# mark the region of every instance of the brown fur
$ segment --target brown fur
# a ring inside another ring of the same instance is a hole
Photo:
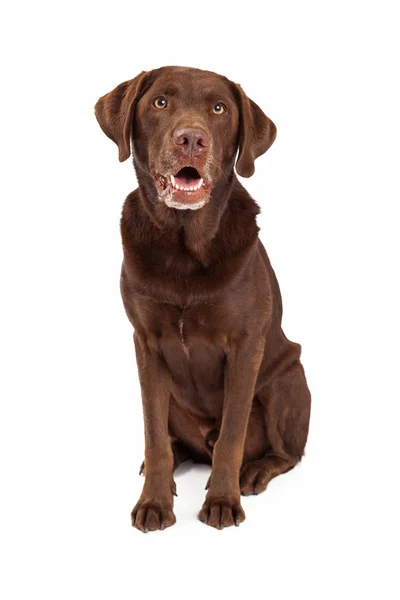
[[[260,209],[235,177],[234,164],[238,148],[237,173],[248,178],[254,171],[254,160],[268,149],[275,139],[276,127],[238,85],[214,73],[178,67],[166,67],[139,75],[101,98],[96,105],[96,115],[104,132],[118,145],[120,161],[130,156],[130,137],[139,187],[125,201],[121,223],[124,257],[121,279],[121,290],[126,312],[132,324],[142,396],[145,428],[145,479],[143,492],[131,515],[134,526],[144,532],[173,525],[174,468],[188,458],[213,465],[207,495],[198,518],[218,529],[242,522],[245,518],[239,495],[257,494],[265,490],[270,479],[291,469],[302,457],[307,438],[310,412],[310,397],[300,359],[300,346],[288,340],[281,329],[282,304],[278,284],[264,247],[258,237],[256,217]],[[176,172],[189,158],[184,153],[190,152],[190,164],[204,174],[203,207],[198,210],[179,210],[169,207],[161,199],[166,183],[161,173]],[[181,149],[173,135],[181,127],[197,128],[205,137],[205,146]],[[168,99],[168,110],[154,108],[153,99],[161,94]],[[216,116],[210,108],[216,102],[225,102],[226,114]]]

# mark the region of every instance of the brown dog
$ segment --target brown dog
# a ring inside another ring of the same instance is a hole
[[[256,216],[260,209],[235,177],[234,166],[237,151],[236,173],[247,178],[254,173],[254,160],[269,148],[277,135],[274,124],[238,85],[215,73],[188,68],[167,67],[140,74],[99,99],[94,110],[102,130],[118,145],[120,162],[129,158],[131,141],[139,188],[128,196],[124,204],[121,226],[124,254],[120,287],[127,315],[135,329],[134,338],[143,404],[145,428],[145,482],[142,493],[132,513],[132,524],[144,532],[173,525],[174,468],[186,459],[213,465],[207,495],[199,516],[200,520],[220,529],[242,522],[245,518],[239,495],[260,494],[272,478],[291,469],[302,457],[307,438],[310,412],[310,396],[300,359],[300,346],[288,340],[281,329],[282,306],[278,283],[258,234]]]

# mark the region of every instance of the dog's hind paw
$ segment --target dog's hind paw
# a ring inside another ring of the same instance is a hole
[[[257,495],[266,490],[268,484],[271,479],[271,474],[268,469],[263,460],[251,462],[243,466],[240,476],[240,486],[241,494],[245,496],[252,495]]]

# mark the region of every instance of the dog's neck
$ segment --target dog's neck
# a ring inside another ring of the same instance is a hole
[[[238,181],[233,172],[215,187],[209,203],[197,211],[186,211],[173,209],[161,203],[151,182],[142,172],[138,172],[139,188],[130,194],[125,201],[121,221],[121,230],[124,252],[124,267],[142,293],[157,297],[161,301],[183,306],[190,302],[208,298],[238,277],[240,271],[246,269],[257,243],[259,229],[255,220],[260,208]]]
[[[209,263],[208,250],[212,241],[220,229],[222,217],[226,211],[234,186],[239,185],[233,170],[227,175],[223,175],[215,184],[208,203],[199,210],[180,210],[169,207],[159,200],[153,179],[150,174],[140,168],[134,161],[139,187],[140,200],[143,208],[153,224],[157,229],[170,232],[171,236],[178,237],[181,245],[187,248],[188,252],[197,258],[205,266]]]

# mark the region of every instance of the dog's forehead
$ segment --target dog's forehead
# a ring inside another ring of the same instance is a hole
[[[195,95],[197,98],[200,92],[202,96],[214,95],[213,96],[223,95],[226,96],[232,96],[229,79],[212,72],[188,67],[164,67],[154,72],[154,79],[148,91],[181,96],[188,96]]]

